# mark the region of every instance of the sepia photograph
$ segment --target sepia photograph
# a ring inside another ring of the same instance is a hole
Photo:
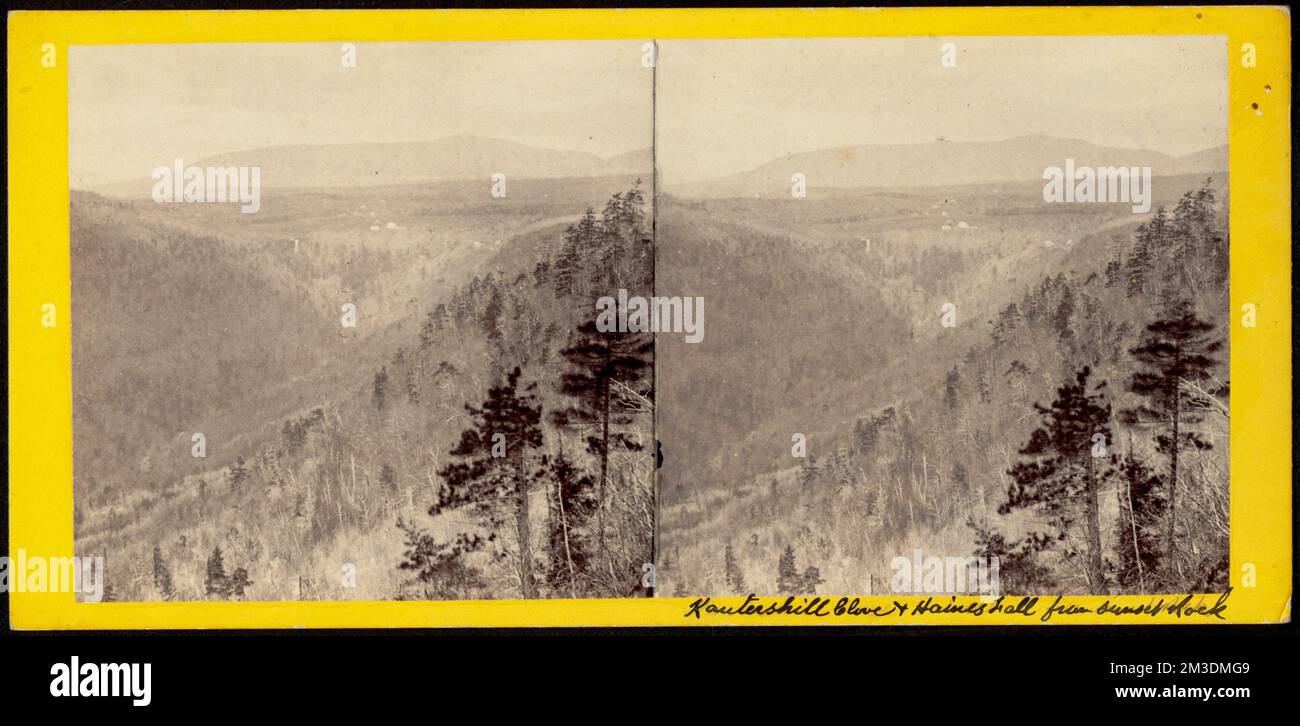
[[[1287,6],[583,8],[314,4],[210,10],[197,3],[14,0],[7,16],[7,466],[0,485],[0,645],[4,700],[46,712],[194,712],[195,703],[308,719],[447,701],[574,714],[579,691],[641,704],[634,667],[671,649],[678,682],[728,706],[765,679],[780,693],[850,694],[965,715],[997,690],[1016,713],[1086,713],[1087,705],[1180,707],[1285,702],[1294,662],[1292,10]]]
[[[973,595],[1223,593],[1229,588],[1228,50],[1224,36],[1203,36],[971,37],[660,41],[656,92],[657,286],[700,296],[708,303],[708,335],[696,345],[664,336],[657,347],[658,437],[662,446],[657,553],[659,596]]]
[[[432,600],[643,597],[650,594],[654,517],[654,345],[647,333],[597,329],[594,313],[598,299],[649,294],[653,284],[653,70],[645,41],[560,42],[183,44],[75,46],[68,53],[72,313],[73,481],[76,554],[105,562],[103,601]]]

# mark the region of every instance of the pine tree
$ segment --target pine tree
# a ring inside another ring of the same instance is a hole
[[[421,599],[434,600],[463,599],[469,597],[475,589],[483,586],[479,571],[465,563],[463,555],[480,548],[484,542],[478,534],[461,533],[450,543],[442,544],[414,524],[406,523],[399,514],[396,526],[406,535],[403,559],[398,566],[401,570],[414,572],[413,578],[403,583],[404,587],[419,587]]]
[[[547,583],[555,590],[568,590],[571,597],[578,597],[580,582],[585,579],[593,557],[591,538],[587,524],[594,515],[596,507],[595,483],[591,477],[576,468],[561,448],[554,458],[543,462],[544,477],[550,484],[548,495],[548,545],[550,566],[546,574]]]
[[[944,405],[950,410],[956,409],[958,404],[958,387],[960,380],[960,376],[958,371],[955,366],[945,375],[944,392]]]
[[[1156,437],[1157,450],[1169,458],[1169,470],[1166,483],[1167,522],[1166,527],[1166,565],[1173,563],[1180,452],[1188,448],[1207,449],[1212,447],[1195,432],[1184,430],[1183,425],[1199,423],[1203,419],[1193,408],[1185,405],[1181,388],[1183,381],[1198,382],[1208,377],[1218,362],[1215,355],[1222,347],[1222,342],[1209,336],[1216,329],[1213,324],[1199,319],[1187,300],[1173,300],[1158,320],[1147,325],[1142,340],[1130,353],[1140,365],[1130,381],[1129,390],[1143,397],[1146,403],[1121,413],[1124,422],[1133,425],[1149,425],[1166,429]]]
[[[604,547],[605,535],[604,511],[606,507],[611,444],[620,444],[632,452],[641,448],[634,439],[618,432],[614,428],[630,423],[632,419],[614,388],[620,384],[636,390],[645,388],[640,382],[641,373],[650,365],[649,357],[653,349],[653,339],[645,333],[599,332],[593,320],[580,325],[575,343],[561,352],[570,367],[561,377],[560,392],[575,400],[575,405],[555,411],[552,415],[553,422],[563,427],[592,427],[596,431],[586,438],[587,448],[600,462],[597,495],[598,542]]]
[[[1029,441],[1019,452],[1026,459],[1014,465],[1008,472],[1013,480],[1009,487],[1008,501],[999,508],[1005,514],[1016,508],[1042,507],[1064,537],[1073,522],[1075,508],[1081,504],[1084,510],[1086,533],[1086,570],[1090,592],[1101,593],[1105,587],[1100,536],[1099,495],[1106,469],[1107,448],[1111,440],[1109,424],[1111,411],[1104,394],[1106,384],[1100,383],[1089,393],[1090,369],[1086,366],[1077,372],[1074,383],[1061,386],[1051,407],[1034,406],[1041,417],[1041,426],[1032,433]]]
[[[573,241],[567,241],[561,248],[552,270],[551,278],[557,297],[571,295],[574,291],[574,279],[581,274],[581,256],[577,246]],[[571,225],[570,232],[575,229]]]
[[[611,288],[648,285],[651,279],[647,273],[651,272],[653,261],[644,255],[645,247],[638,247],[638,243],[644,241],[644,201],[639,179],[630,190],[612,195],[602,212],[599,227],[600,250],[596,258],[600,263],[599,282]]]
[[[1131,449],[1121,460],[1118,468],[1119,480],[1119,516],[1115,530],[1118,556],[1117,579],[1121,585],[1142,592],[1149,592],[1147,581],[1159,570],[1160,558],[1155,530],[1164,513],[1163,487],[1160,478],[1143,462],[1132,453]]]
[[[1122,259],[1118,257],[1109,260],[1105,269],[1105,287],[1110,288],[1117,286],[1120,282],[1123,274],[1124,266]]]
[[[977,548],[973,555],[988,560],[996,558],[999,563],[999,594],[1030,595],[1054,589],[1055,585],[1051,577],[1051,571],[1037,562],[1038,554],[1051,546],[1053,540],[1042,533],[1031,533],[1024,538],[1015,542],[1008,541],[1006,537],[972,518],[966,522],[974,531]]]
[[[205,582],[205,592],[208,596],[225,597],[228,591],[227,578],[224,566],[223,555],[218,544],[214,549],[207,560]]]
[[[994,327],[993,334],[994,340],[999,343],[1003,342],[1020,326],[1023,321],[1018,307],[1016,303],[1012,302],[1000,311],[997,322]]]
[[[801,577],[800,594],[815,595],[817,586],[824,583],[818,567],[808,566]]]
[[[460,441],[449,453],[464,461],[450,463],[438,472],[448,485],[428,512],[433,515],[462,506],[471,506],[474,512],[487,520],[489,531],[496,532],[504,522],[503,505],[512,505],[519,548],[519,569],[522,597],[529,600],[536,597],[528,504],[528,495],[532,479],[528,466],[530,452],[542,446],[541,407],[535,394],[536,384],[520,387],[521,369],[516,367],[502,384],[491,388],[481,408],[465,405],[474,422],[472,427],[462,432]]]
[[[397,494],[397,475],[396,471],[391,464],[385,462],[380,466],[379,481],[385,490],[391,494]]]
[[[493,342],[501,340],[500,320],[503,307],[501,290],[493,284],[489,299],[480,322],[483,332],[488,340]]]
[[[783,594],[797,595],[801,594],[802,579],[798,571],[795,559],[795,554],[792,544],[787,544],[779,558],[777,578],[777,592]]]
[[[870,456],[874,451],[879,435],[879,425],[874,418],[867,417],[856,420],[854,431],[854,440],[858,453],[865,457]]]
[[[1072,341],[1074,336],[1071,323],[1075,310],[1074,292],[1067,284],[1063,284],[1060,301],[1052,317],[1053,326],[1060,338],[1064,341]]]
[[[1162,252],[1167,243],[1168,216],[1165,208],[1160,206],[1151,220],[1138,227],[1133,253],[1127,262],[1126,271],[1128,275],[1127,296],[1132,297],[1146,292],[1157,256]]]
[[[153,553],[153,578],[155,586],[158,592],[164,600],[171,600],[174,595],[173,583],[170,571],[163,558],[160,546],[155,546]]]
[[[834,481],[841,489],[851,487],[857,482],[852,465],[851,456],[848,444],[840,443],[837,447],[831,466]]]
[[[1216,217],[1216,203],[1215,194],[1211,186],[1212,180],[1207,178],[1199,190],[1185,193],[1175,211],[1175,224],[1183,235],[1189,237],[1189,247],[1194,251],[1196,256],[1210,266],[1210,274],[1202,280],[1215,287],[1220,287],[1227,282],[1229,246],[1225,237],[1226,231],[1219,224]]]
[[[724,573],[727,586],[730,592],[734,594],[745,594],[746,586],[743,578],[743,574],[735,558],[732,546],[729,542],[725,547],[724,554]]]
[[[547,284],[550,279],[550,265],[547,259],[543,259],[536,263],[533,273],[534,287],[541,287]]]
[[[382,411],[385,407],[388,378],[388,374],[385,365],[374,377],[372,391],[372,401],[378,411]]]
[[[552,276],[557,297],[581,293],[585,294],[588,288],[584,280],[585,274],[583,261],[587,259],[594,260],[601,260],[599,230],[594,210],[589,206],[580,220],[566,229],[563,243],[554,265]]]
[[[241,567],[236,569],[227,580],[226,585],[226,595],[229,597],[243,597],[245,594],[245,590],[253,584],[249,577],[247,570]]]

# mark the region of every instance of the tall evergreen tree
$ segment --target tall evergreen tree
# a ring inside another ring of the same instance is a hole
[[[1060,301],[1052,317],[1053,326],[1060,338],[1064,341],[1072,341],[1074,336],[1071,323],[1075,310],[1075,304],[1074,293],[1067,283],[1061,285],[1061,296]]]
[[[549,483],[548,498],[548,545],[550,564],[546,577],[548,583],[554,590],[567,590],[571,597],[577,597],[593,556],[589,522],[595,514],[596,506],[595,484],[592,478],[578,469],[565,453],[562,444],[555,458],[543,461],[544,477]]]
[[[381,411],[385,408],[388,379],[388,373],[384,365],[380,371],[375,374],[372,387],[372,401],[377,410]]]
[[[500,320],[503,309],[502,295],[498,286],[492,285],[487,304],[480,322],[487,340],[495,342],[501,340]]]
[[[575,405],[554,411],[552,421],[561,426],[590,428],[595,430],[586,437],[587,448],[599,460],[598,496],[598,540],[601,547],[605,546],[605,510],[609,476],[609,460],[612,444],[620,444],[631,451],[640,450],[640,444],[616,429],[631,422],[632,417],[614,387],[620,383],[635,390],[645,388],[640,382],[641,374],[650,364],[650,357],[653,350],[653,339],[646,333],[600,332],[590,319],[579,327],[575,343],[561,352],[570,367],[561,378],[560,391],[574,400]]]
[[[541,407],[535,394],[536,384],[520,387],[521,370],[517,367],[508,374],[505,383],[491,388],[481,408],[465,405],[473,421],[472,427],[462,432],[461,438],[450,454],[463,460],[449,464],[438,472],[447,485],[428,512],[433,515],[461,506],[470,506],[475,513],[487,520],[489,531],[496,532],[505,521],[504,509],[512,505],[519,548],[519,568],[522,596],[526,599],[536,598],[528,500],[532,477],[528,467],[531,452],[542,445]]]
[[[734,555],[734,552],[731,544],[727,542],[724,552],[724,573],[727,586],[730,592],[734,594],[745,594],[746,586],[744,581],[743,574]]]
[[[1116,257],[1108,261],[1105,271],[1105,287],[1110,288],[1117,286],[1120,282],[1123,274],[1124,266],[1122,258]]]
[[[547,259],[543,259],[535,264],[533,272],[534,287],[541,287],[547,284],[550,279],[550,264]]]
[[[1168,245],[1168,231],[1169,219],[1166,209],[1161,205],[1151,220],[1138,227],[1133,254],[1129,258],[1126,264],[1128,279],[1127,296],[1132,297],[1146,292],[1150,283],[1157,258],[1163,253]]]
[[[955,366],[945,376],[943,401],[946,407],[950,410],[956,409],[958,404],[958,387],[960,380],[960,374]]]
[[[798,571],[795,559],[795,554],[792,544],[787,544],[779,557],[777,579],[777,591],[781,594],[799,595],[802,581]]]
[[[1100,535],[1099,496],[1103,479],[1107,474],[1111,408],[1104,395],[1104,381],[1089,392],[1090,369],[1085,366],[1077,372],[1074,381],[1058,388],[1057,396],[1050,407],[1034,405],[1041,418],[1041,426],[1032,433],[1028,442],[1019,452],[1026,459],[1015,464],[1008,472],[1013,480],[1009,486],[1008,501],[999,509],[1004,514],[1014,509],[1026,507],[1040,507],[1047,512],[1063,537],[1070,530],[1078,505],[1084,509],[1086,536],[1086,569],[1089,588],[1094,593],[1103,592],[1105,587]]]
[[[552,283],[557,296],[568,296],[575,292],[574,279],[581,274],[581,255],[578,245],[575,241],[576,237],[572,237],[563,244],[552,269],[551,276]],[[571,232],[574,228],[570,226],[571,234],[577,234]]]
[[[556,295],[560,297],[576,294],[584,296],[590,291],[590,282],[587,278],[584,260],[601,260],[600,229],[594,210],[589,206],[579,221],[565,229],[564,239],[554,264],[551,275]]]
[[[1119,516],[1115,529],[1118,556],[1117,579],[1122,586],[1133,588],[1140,592],[1149,592],[1148,581],[1158,572],[1160,560],[1156,529],[1165,509],[1160,478],[1140,459],[1133,454],[1131,448],[1121,460],[1118,468],[1119,480]]]
[[[1143,397],[1146,403],[1122,412],[1122,421],[1132,425],[1146,425],[1164,429],[1156,438],[1157,450],[1168,457],[1169,467],[1166,484],[1167,523],[1166,528],[1166,565],[1172,564],[1175,542],[1180,452],[1189,448],[1207,449],[1212,446],[1195,432],[1186,430],[1183,425],[1199,423],[1202,419],[1195,409],[1185,404],[1182,392],[1182,383],[1203,381],[1219,362],[1215,355],[1222,347],[1222,341],[1211,337],[1215,325],[1197,317],[1190,303],[1182,299],[1171,301],[1159,318],[1146,326],[1144,337],[1130,353],[1140,365],[1129,383],[1129,390]]]
[[[171,600],[174,595],[173,583],[170,571],[163,558],[160,546],[155,546],[153,553],[153,578],[155,586],[160,595],[166,600]]]
[[[210,596],[224,597],[227,592],[227,577],[224,566],[223,554],[219,546],[214,547],[213,551],[207,559],[205,581],[205,593]]]

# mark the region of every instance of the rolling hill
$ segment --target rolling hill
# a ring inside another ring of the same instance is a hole
[[[248,149],[195,160],[184,159],[186,164],[205,167],[260,166],[262,189],[353,187],[410,184],[476,179],[489,180],[493,174],[502,173],[509,179],[549,179],[647,174],[651,172],[650,149],[635,150],[606,159],[587,152],[539,148],[507,140],[464,135],[422,142],[354,143],[331,145],[286,145]],[[109,196],[128,197],[148,196],[154,182],[135,178],[94,190]]]
[[[1043,136],[1024,136],[993,142],[934,142],[921,144],[848,146],[795,154],[770,161],[752,170],[709,180],[668,187],[666,191],[682,197],[713,198],[738,197],[790,197],[791,176],[797,172],[806,175],[809,196],[815,196],[818,189],[843,188],[924,187],[1040,180],[1045,167],[1063,165],[1066,158],[1073,158],[1078,166],[1150,166],[1155,177],[1227,170],[1227,146],[1218,147],[1177,158],[1156,151],[1107,147],[1084,141]]]

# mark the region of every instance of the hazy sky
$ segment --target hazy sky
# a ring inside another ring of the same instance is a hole
[[[652,145],[652,70],[642,65],[642,41],[558,42],[410,43],[356,43],[356,68],[342,68],[340,44],[233,44],[73,47],[69,56],[71,184],[76,187],[148,177],[154,166],[268,145],[431,140],[461,134],[495,137],[552,149],[581,150],[607,157]]]
[[[655,122],[661,183],[672,184],[740,172],[787,154],[845,145],[993,140],[1029,134],[1071,137],[1111,146],[1144,148],[1180,155],[1227,143],[1227,41],[1210,35],[1076,38],[955,38],[660,41],[656,120],[652,120],[652,72],[641,64],[643,41],[466,43],[357,43],[357,68],[342,68],[340,44],[230,44],[72,47],[70,54],[70,139],[72,186],[79,187],[146,177],[155,166],[267,145],[429,140],[461,134],[497,137],[548,148],[584,150],[604,157],[649,146]],[[941,44],[956,43],[957,68],[941,67]]]
[[[1227,143],[1227,45],[1223,36],[1145,36],[1074,38],[947,38],[660,41],[657,88],[657,152],[662,185],[711,178],[746,170],[788,154],[846,145],[922,143],[942,138],[952,141],[989,141],[1024,135],[1046,135],[1080,139],[1108,146],[1148,149],[1178,156]],[[941,44],[956,44],[956,68],[941,66]]]

